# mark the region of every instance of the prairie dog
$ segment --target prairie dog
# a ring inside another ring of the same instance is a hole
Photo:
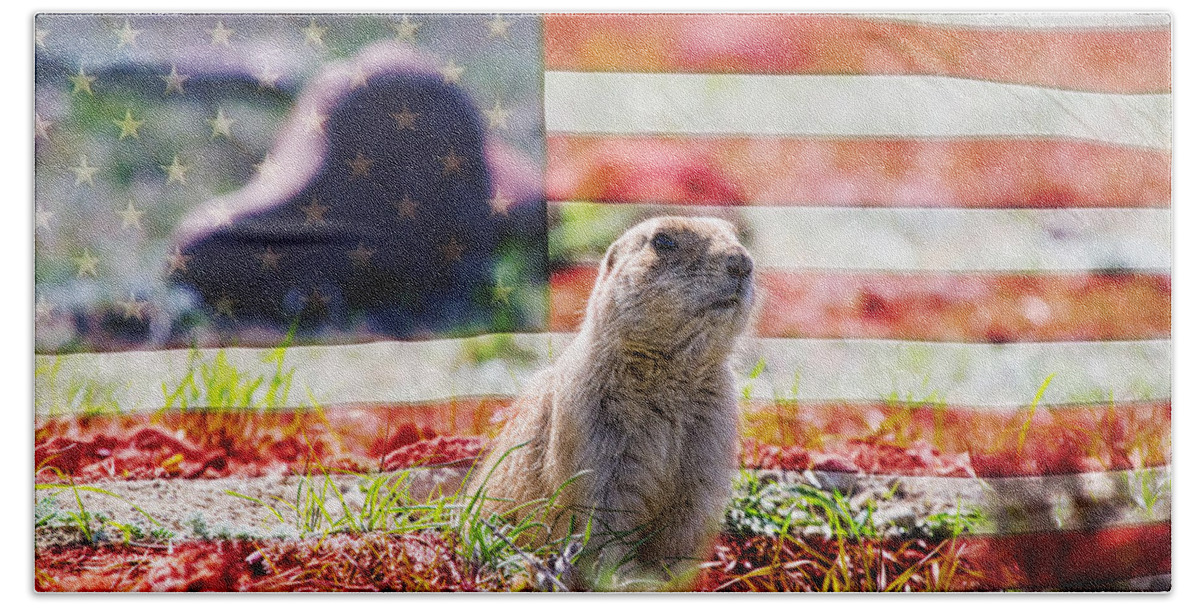
[[[576,515],[575,532],[592,516],[592,545],[601,546],[589,567],[592,574],[620,567],[626,578],[670,578],[689,571],[708,551],[731,493],[731,472],[736,468],[737,400],[728,360],[736,339],[748,323],[754,295],[752,259],[727,221],[709,218],[658,217],[638,224],[612,243],[603,257],[578,335],[550,368],[537,376],[496,441],[490,455],[480,463],[466,489],[471,494],[482,488],[488,497],[508,501],[486,501],[486,510],[499,513],[528,501],[547,498],[575,475],[584,472],[564,489],[555,504]],[[553,528],[556,538],[566,533],[570,516],[559,517]]]

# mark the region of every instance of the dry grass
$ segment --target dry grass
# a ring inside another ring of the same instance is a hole
[[[513,583],[496,572],[488,572],[465,565],[447,535],[432,533],[400,535],[372,534],[360,536],[339,535],[311,542],[294,541],[271,544],[250,555],[247,561],[253,569],[264,574],[250,580],[242,589],[252,591],[496,591],[513,589]]]
[[[864,539],[851,541],[843,537],[830,539],[804,539],[784,535],[772,537],[762,536],[744,538],[726,537],[718,543],[713,560],[704,564],[697,590],[755,592],[795,592],[822,591],[831,592],[962,591],[981,587],[982,577],[963,561],[963,542],[957,538],[937,542],[921,539],[897,540]]]

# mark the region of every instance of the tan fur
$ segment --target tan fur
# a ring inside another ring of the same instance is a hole
[[[565,535],[570,513],[577,515],[576,528],[590,514],[593,518],[593,538],[589,547],[606,545],[592,564],[593,573],[615,566],[625,554],[635,558],[624,570],[630,576],[670,577],[695,566],[708,550],[730,495],[731,473],[736,466],[737,404],[728,359],[736,338],[747,324],[753,299],[752,262],[727,221],[708,218],[660,217],[636,225],[611,245],[603,259],[579,334],[554,364],[537,377],[466,489],[471,493],[483,487],[489,497],[509,499],[513,502],[487,502],[487,509],[499,513],[516,504],[548,497],[574,475],[587,471],[567,488],[557,503],[566,506],[553,532]],[[654,237],[663,233],[676,244],[675,250],[655,248]],[[502,458],[507,449],[525,443]]]

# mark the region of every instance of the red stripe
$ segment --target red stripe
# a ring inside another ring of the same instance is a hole
[[[711,14],[627,15],[547,15],[544,20],[546,70],[795,74],[885,74],[949,76],[1111,93],[1158,93],[1171,91],[1171,34],[1169,26],[1123,30],[1114,28],[1028,30],[967,28],[888,22],[832,15],[723,15]]]
[[[1039,408],[1030,416],[1026,410],[993,410],[932,404],[878,403],[779,403],[747,404],[743,424],[743,465],[752,468],[806,469],[904,475],[990,477],[1079,473],[1166,465],[1170,458],[1171,403],[1127,403]],[[79,480],[119,478],[258,476],[275,472],[300,471],[314,464],[339,470],[390,470],[416,464],[447,463],[476,456],[487,435],[500,427],[500,412],[510,401],[499,399],[473,399],[449,403],[345,405],[324,410],[247,412],[221,415],[196,412],[50,419],[36,428],[35,461],[41,482],[57,480],[50,466]]]
[[[761,305],[755,331],[762,337],[810,338],[862,338],[978,342],[1166,339],[1171,335],[1171,277],[1158,274],[1057,274],[1035,275],[975,273],[955,274],[880,274],[770,270],[759,275]],[[555,271],[551,276],[550,330],[558,332],[576,331],[596,274],[594,267],[579,266]]]
[[[876,591],[897,580],[897,574],[916,574],[908,581],[911,588],[966,591],[1003,590],[1122,590],[1126,580],[1171,573],[1170,522],[1147,525],[1122,526],[1086,531],[1028,533],[999,537],[961,537],[941,543],[895,539],[848,542],[820,537],[803,537],[799,540],[759,536],[718,538],[712,559],[704,567],[698,580],[700,590],[753,591],[817,591],[829,587],[828,569],[836,576],[837,589],[853,591]],[[849,563],[834,563],[837,554],[856,561]]]
[[[550,135],[548,141],[547,193],[551,200],[714,205],[949,207],[999,208],[1112,207],[1168,207],[1171,199],[1171,153],[1068,140],[968,139],[963,140],[758,138],[736,137],[695,138]]]
[[[988,587],[999,589],[1113,589],[1112,582],[1148,576],[1171,573],[1171,522],[1139,526],[1122,526],[1096,530],[1034,533],[987,538],[972,538],[967,540],[967,558],[986,578]]]
[[[741,431],[748,439],[744,447],[743,464],[751,468],[849,470],[883,474],[998,477],[1031,476],[1119,470],[1167,465],[1170,461],[1171,437],[1171,406],[1169,402],[1086,404],[1050,408],[988,409],[948,405],[943,403],[899,403],[761,403],[746,407]]]
[[[194,541],[150,548],[118,545],[47,547],[35,550],[37,591],[188,591],[403,590],[405,564],[427,569],[444,563],[451,553],[430,551],[430,539],[409,543],[414,536],[343,537],[340,544],[329,547],[326,538],[309,541]],[[1171,573],[1171,523],[1129,526],[1085,531],[1034,533],[992,538],[962,537],[946,553],[959,549],[956,566],[963,569],[954,578],[964,590],[999,589],[1064,589],[1119,590],[1121,580]],[[732,578],[766,566],[789,567],[780,563],[778,552],[758,556],[738,549],[744,546],[764,545],[755,538],[720,538],[715,556],[699,577],[699,589],[740,589]],[[473,587],[454,577],[462,570],[449,567],[435,579],[441,586],[427,582],[411,590],[461,590]],[[396,580],[374,580],[347,566],[351,552],[382,579],[388,574]],[[839,549],[823,539],[809,539],[812,547],[824,548],[831,559]],[[300,555],[308,559],[307,569],[296,567],[295,560],[278,564],[274,561]],[[389,569],[375,570],[381,552],[392,558]],[[757,586],[761,589],[794,590],[786,586]],[[416,561],[422,555],[435,558],[435,564]],[[757,559],[729,564],[729,557]],[[339,566],[322,574],[322,566]],[[264,553],[274,558],[264,565]],[[792,549],[787,555],[808,553]],[[376,559],[362,559],[364,552]]]

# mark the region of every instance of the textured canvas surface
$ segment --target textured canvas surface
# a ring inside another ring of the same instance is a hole
[[[461,482],[533,377],[561,354],[577,332],[605,249],[628,228],[659,214],[728,218],[754,259],[759,308],[733,359],[740,401],[740,469],[713,548],[691,562],[689,589],[748,591],[1166,590],[1171,580],[1172,21],[1157,12],[956,14],[505,14],[501,15],[43,14],[35,18],[35,587],[47,591],[554,590],[571,569],[573,538],[529,547],[505,523],[464,516]]]

